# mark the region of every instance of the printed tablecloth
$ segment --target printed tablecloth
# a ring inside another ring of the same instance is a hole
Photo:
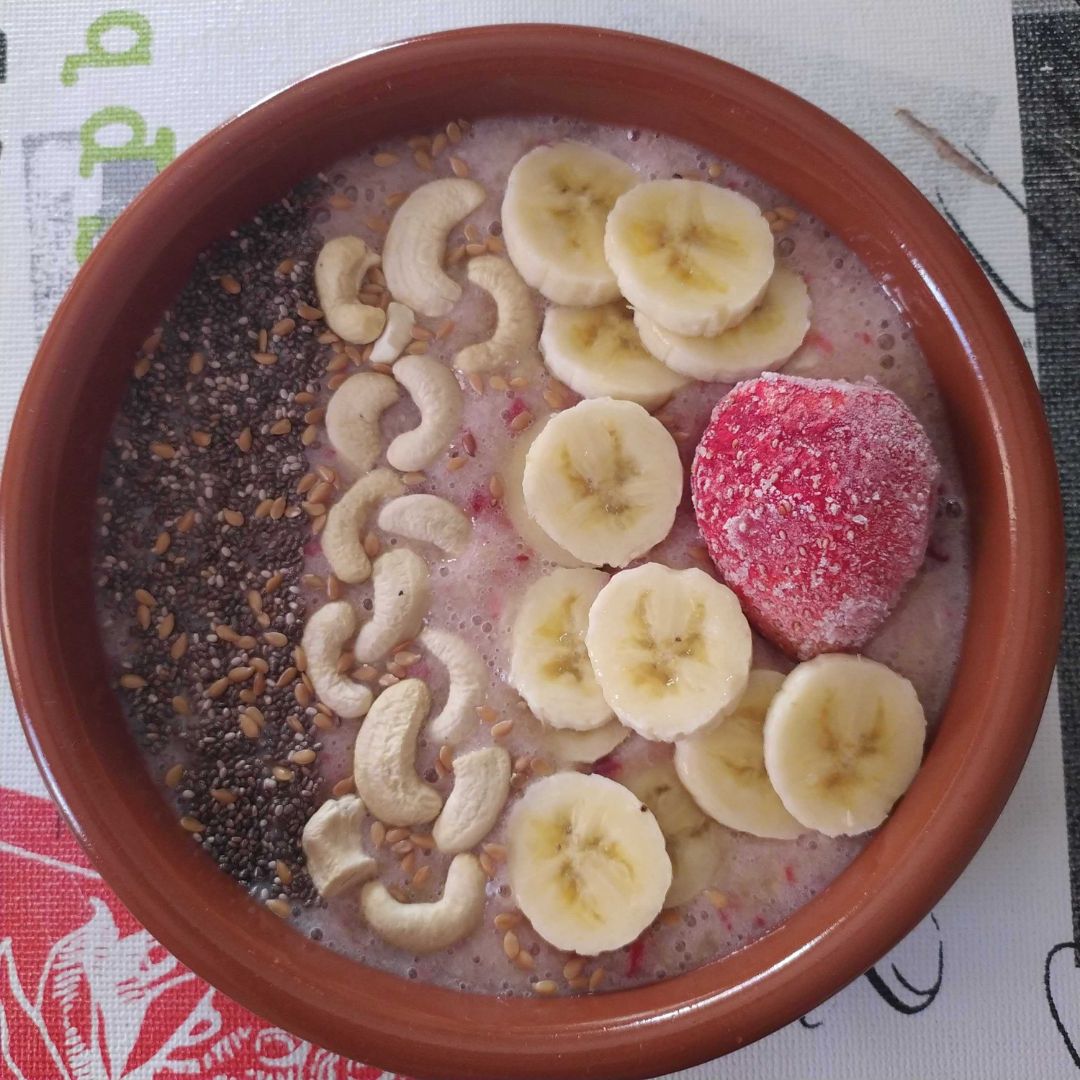
[[[1038,336],[1040,376],[1060,450],[1072,544],[1080,508],[1080,375],[1070,353],[1080,331],[1077,184],[1080,167],[1080,8],[1063,0],[910,0],[902,5],[855,0],[685,0],[681,3],[557,0],[367,0],[232,0],[130,0],[130,8],[98,0],[25,0],[0,12],[0,437],[4,440],[34,348],[73,273],[109,222],[159,169],[214,124],[300,75],[382,42],[459,24],[524,21],[585,22],[648,33],[708,51],[780,82],[838,116],[889,156],[941,210],[993,278],[1033,362]],[[959,1078],[1064,1077],[1080,1068],[1079,904],[1070,884],[1070,852],[1080,852],[1080,663],[1080,606],[1073,604],[1059,679],[1021,782],[984,848],[930,918],[874,969],[803,1020],[726,1059],[686,1072],[686,1077]],[[342,1060],[246,1013],[186,970],[133,921],[87,862],[42,791],[5,682],[0,699],[0,1072],[24,1080],[186,1077],[251,1078],[378,1077],[382,1071]]]

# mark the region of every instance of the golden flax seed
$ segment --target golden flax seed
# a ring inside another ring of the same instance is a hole
[[[514,961],[517,966],[523,970],[530,971],[534,969],[535,965],[534,957],[527,950],[522,950],[517,955]]]
[[[165,640],[172,634],[175,628],[175,615],[170,612],[166,612],[159,621],[157,628],[157,635],[160,640]]]
[[[563,968],[563,976],[568,980],[576,979],[584,969],[586,961],[584,957],[574,957],[567,962]]]
[[[266,582],[263,588],[264,594],[269,595],[276,591],[284,581],[284,575],[280,571],[274,573]]]
[[[275,780],[283,783],[287,783],[293,780],[295,775],[293,771],[283,766],[275,765],[272,769],[272,775]]]
[[[294,319],[290,317],[284,317],[275,322],[271,328],[271,334],[276,337],[283,338],[291,334],[296,328],[296,323]]]
[[[228,689],[230,682],[229,677],[221,677],[210,684],[206,691],[206,696],[212,699],[219,698]]]
[[[598,967],[589,975],[588,988],[590,992],[594,992],[598,989],[605,979],[606,973],[604,967]]]
[[[237,797],[236,793],[229,789],[225,788],[210,788],[210,795],[221,805],[231,805],[236,801]]]
[[[494,917],[493,923],[496,928],[502,930],[509,930],[520,925],[522,921],[522,917],[519,912],[511,911],[509,912],[501,912]]]
[[[191,439],[194,444],[199,447],[204,448],[209,446],[212,440],[212,436],[208,432],[197,430],[191,432]]]
[[[503,497],[504,491],[504,486],[501,477],[497,474],[492,474],[489,479],[488,486],[491,499],[497,502]]]
[[[227,507],[222,513],[224,521],[231,526],[236,527],[241,527],[245,520],[244,516],[241,512]]]
[[[272,503],[269,515],[272,520],[279,520],[284,516],[287,506],[287,501],[285,496],[280,496]]]
[[[275,687],[279,689],[287,688],[297,677],[299,673],[294,666],[290,666],[280,674],[275,683]]]
[[[338,781],[331,790],[332,797],[339,798],[355,792],[355,782],[353,776],[348,776]]]
[[[265,905],[272,913],[280,918],[284,919],[289,917],[291,913],[291,909],[287,900],[283,897],[279,897],[265,901]]]
[[[526,409],[514,417],[510,422],[509,426],[511,431],[516,432],[521,432],[531,425],[534,419],[533,413]]]
[[[174,789],[178,786],[182,779],[185,771],[185,766],[181,763],[176,763],[167,770],[164,775],[164,782],[167,787]]]
[[[132,372],[133,376],[137,379],[141,379],[150,372],[151,364],[150,358],[142,357],[133,365]]]
[[[293,872],[290,866],[282,860],[275,860],[275,871],[276,875],[283,885],[288,885],[292,882],[293,876]]]
[[[182,816],[179,823],[184,830],[193,833],[201,833],[205,831],[206,827],[199,819],[189,815]]]
[[[514,723],[513,717],[496,722],[491,729],[491,734],[494,739],[499,739],[508,734],[512,730]]]
[[[240,450],[245,453],[250,452],[253,441],[253,437],[250,428],[244,428],[236,437],[234,441]]]
[[[150,450],[156,456],[164,460],[170,460],[174,458],[176,454],[176,450],[171,444],[160,441],[155,441],[150,444]]]
[[[518,937],[512,930],[508,930],[503,937],[503,951],[510,960],[514,960],[520,951],[520,943]]]
[[[265,642],[275,648],[281,648],[288,644],[288,639],[286,635],[277,631],[268,631],[263,636]]]
[[[387,831],[385,825],[380,821],[377,820],[372,823],[369,834],[371,843],[373,848],[378,849],[382,846],[385,840]]]
[[[329,197],[327,201],[329,206],[334,209],[344,210],[354,207],[354,201],[344,194],[336,193]]]
[[[284,417],[275,422],[269,429],[271,435],[278,436],[286,435],[290,433],[292,429],[292,425],[291,421],[288,417]]]
[[[373,163],[380,168],[386,168],[397,164],[400,159],[397,155],[387,152],[377,152],[373,158]]]
[[[142,630],[146,630],[150,627],[151,617],[150,608],[143,604],[139,604],[136,610],[136,617],[138,624]]]
[[[171,545],[171,535],[166,531],[161,531],[158,535],[151,549],[152,553],[158,556],[164,555],[168,550]]]
[[[484,723],[492,724],[498,719],[498,712],[493,708],[486,705],[476,706],[475,711],[477,715]]]
[[[179,715],[186,716],[191,714],[191,708],[186,696],[178,695],[171,698],[171,708]]]
[[[543,996],[552,996],[557,992],[558,988],[557,984],[551,980],[539,980],[533,985],[533,989],[536,994]]]
[[[323,311],[319,308],[304,302],[297,303],[297,314],[306,321],[317,321],[323,318]]]
[[[470,176],[470,171],[469,167],[465,161],[459,157],[452,155],[448,158],[450,167],[455,176],[464,178]]]

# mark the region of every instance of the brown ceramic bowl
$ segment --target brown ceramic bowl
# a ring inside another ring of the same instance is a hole
[[[419,1076],[637,1077],[686,1067],[749,1043],[809,1010],[872,965],[928,912],[972,857],[1012,790],[1035,732],[1054,662],[1062,601],[1062,530],[1054,463],[1035,385],[1014,332],[986,279],[937,213],[886,160],[839,123],[783,89],[715,59],[657,41],[583,28],[513,25],[440,34],[377,51],[301,82],[208,135],[157,178],[117,221],[80,272],[41,345],[14,423],[2,489],[3,642],[26,734],[54,798],[105,879],[143,924],[180,959],[226,993],[281,1026],[344,1055]],[[358,965],[307,940],[254,903],[191,844],[145,769],[112,692],[96,623],[90,563],[93,501],[102,446],[137,347],[188,274],[197,251],[306,175],[382,136],[435,127],[454,117],[510,111],[571,114],[598,121],[658,129],[741,163],[831,224],[898,300],[917,335],[948,406],[970,493],[974,535],[973,596],[960,667],[946,714],[918,778],[885,826],[837,882],[763,939],[715,963],[647,987],[586,998],[506,1001],[414,984]]]

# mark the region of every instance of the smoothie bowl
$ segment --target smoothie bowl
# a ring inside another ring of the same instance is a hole
[[[27,734],[54,795],[110,885],[164,945],[231,996],[302,1036],[358,1059],[421,1075],[654,1075],[725,1053],[797,1017],[865,969],[928,912],[981,842],[1012,787],[1034,733],[1052,667],[1061,602],[1061,529],[1052,456],[1027,364],[993,292],[947,227],[898,173],[846,129],[774,85],[687,50],[604,31],[513,26],[438,35],[365,56],[300,83],[208,136],[154,182],[102,240],[55,317],[21,402],[3,482],[4,641]]]

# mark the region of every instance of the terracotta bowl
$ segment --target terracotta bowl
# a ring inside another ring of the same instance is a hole
[[[931,909],[977,850],[1012,790],[1034,735],[1054,662],[1062,602],[1063,544],[1055,467],[1037,392],[1024,355],[994,292],[951,230],[896,169],[841,124],[781,88],[715,59],[658,41],[584,28],[516,25],[439,34],[379,50],[302,81],[208,135],[161,174],[115,223],[76,278],[41,345],[15,419],[2,487],[3,636],[14,692],[32,750],[58,805],[104,878],[139,920],[180,959],[224,992],[275,1023],[341,1054],[418,1076],[638,1077],[684,1068],[747,1044],[810,1010],[873,964]],[[663,131],[743,164],[829,223],[885,284],[914,328],[948,406],[970,493],[974,535],[973,596],[960,667],[946,714],[920,774],[889,822],[833,885],[767,936],[718,962],[644,988],[572,999],[501,1000],[420,985],[362,967],[311,942],[253,902],[192,845],[148,775],[114,698],[96,625],[90,562],[93,504],[102,447],[138,345],[188,275],[197,251],[305,176],[374,140],[468,116],[511,112],[557,113]]]

